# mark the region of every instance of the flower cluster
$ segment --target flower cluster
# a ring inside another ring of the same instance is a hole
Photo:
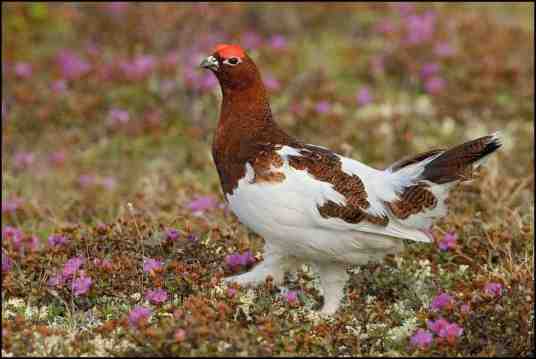
[[[81,268],[85,261],[84,257],[79,256],[71,258],[64,264],[62,272],[59,273],[51,277],[48,282],[48,286],[63,287],[66,283],[72,291],[73,295],[77,297],[86,294],[89,290],[92,284],[92,280]]]
[[[233,271],[234,271],[241,267],[246,267],[255,263],[256,261],[255,257],[252,255],[251,251],[248,250],[242,254],[234,253],[226,256],[225,261],[228,267]]]

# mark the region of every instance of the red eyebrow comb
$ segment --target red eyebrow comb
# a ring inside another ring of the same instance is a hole
[[[219,44],[214,48],[214,53],[217,53],[220,57],[224,58],[237,57],[242,58],[246,55],[244,51],[240,46],[236,45],[223,44]]]

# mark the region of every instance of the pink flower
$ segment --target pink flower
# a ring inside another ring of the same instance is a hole
[[[26,248],[32,252],[34,252],[38,250],[39,245],[40,241],[38,237],[34,235],[32,235],[28,237],[27,238]]]
[[[441,251],[446,251],[452,248],[455,248],[457,239],[458,237],[456,233],[452,232],[449,232],[444,235],[443,239],[439,242],[438,246]]]
[[[49,155],[48,159],[52,164],[57,166],[61,166],[64,164],[66,157],[66,155],[64,151],[63,150],[59,150],[54,152]]]
[[[48,238],[48,244],[51,246],[60,246],[64,245],[68,243],[68,239],[65,236],[57,234],[53,234],[55,235],[50,235]]]
[[[17,77],[22,78],[28,78],[32,76],[32,72],[33,72],[31,64],[24,62],[19,62],[14,65],[14,72]]]
[[[267,74],[264,79],[264,82],[267,89],[273,91],[278,90],[280,87],[280,82],[270,74]]]
[[[149,301],[153,304],[161,304],[168,300],[168,294],[165,289],[157,288],[159,289],[152,290],[148,290],[145,295],[145,299]]]
[[[8,199],[2,201],[2,213],[13,213],[17,211],[23,204],[25,202],[21,198],[15,197],[14,198]]]
[[[59,52],[56,59],[57,64],[62,77],[67,80],[77,80],[79,79],[91,70],[91,65],[71,50],[66,49]]]
[[[28,152],[17,152],[14,156],[13,160],[15,167],[19,168],[21,169],[26,168],[32,165],[34,161],[34,156],[32,153]]]
[[[58,274],[50,277],[47,283],[49,286],[58,287],[63,285],[65,281],[65,279],[61,273]]]
[[[6,255],[2,249],[2,273],[6,273],[10,271],[11,271],[13,263],[11,259],[9,258],[7,254]]]
[[[426,63],[421,66],[421,70],[420,72],[421,78],[425,79],[437,74],[439,71],[439,64],[435,63]]]
[[[195,212],[202,212],[211,209],[215,208],[217,206],[217,202],[215,198],[211,196],[200,196],[202,197],[197,197],[186,206],[192,211]]]
[[[113,108],[109,111],[108,116],[108,120],[107,120],[110,125],[119,125],[126,124],[130,119],[129,112],[126,110],[118,108]]]
[[[331,111],[331,104],[327,101],[323,100],[318,102],[315,107],[315,111],[320,114],[326,114]]]
[[[120,64],[120,67],[124,75],[127,79],[132,81],[141,80],[148,76],[152,72],[156,65],[156,58],[151,55],[141,55],[134,58],[131,62],[125,61]]]
[[[285,37],[283,35],[277,34],[278,35],[273,35],[269,40],[269,46],[273,48],[274,49],[282,49],[287,47],[287,41]]]
[[[449,57],[455,54],[455,49],[449,44],[445,42],[439,42],[434,48],[434,54],[439,57]]]
[[[296,291],[292,291],[292,290],[286,293],[284,297],[287,302],[289,303],[293,303],[297,301],[298,300],[298,296]]]
[[[453,304],[453,297],[446,293],[441,293],[433,299],[431,305],[431,309],[435,310],[439,310],[443,309],[443,308]]]
[[[130,325],[134,327],[138,327],[144,322],[148,321],[149,318],[152,313],[151,309],[146,307],[140,306],[135,306],[131,311],[129,314],[128,319]]]
[[[163,267],[164,262],[163,261],[159,261],[151,258],[147,258],[144,260],[143,267],[143,271],[145,272],[158,271],[162,269]]]
[[[244,47],[245,48],[250,49],[254,49],[260,46],[262,40],[261,36],[254,32],[250,31],[243,33],[241,37],[241,42]]]
[[[358,92],[356,98],[357,102],[359,106],[364,106],[372,102],[373,98],[368,87],[362,87]]]
[[[228,297],[233,298],[236,294],[237,290],[234,288],[229,287],[227,290],[227,293]]]
[[[242,254],[234,253],[230,255],[227,255],[225,259],[227,265],[231,270],[235,270],[239,267],[245,267],[255,263],[256,259],[255,258],[249,250]]]
[[[441,337],[451,338],[455,338],[461,336],[463,332],[463,328],[458,325],[455,323],[449,323],[449,324],[445,326],[439,331],[438,335]]]
[[[51,85],[51,89],[54,93],[59,94],[66,92],[67,88],[67,84],[65,80],[55,80]]]
[[[81,256],[77,256],[79,257],[74,257],[68,260],[64,265],[62,275],[66,278],[72,277],[80,268],[85,261],[85,259]]]
[[[20,229],[13,227],[9,226],[5,226],[2,231],[2,240],[8,242],[6,241],[10,241],[12,244],[13,248],[17,250],[20,248],[24,234],[23,233]]]
[[[94,185],[95,185],[96,181],[97,180],[95,176],[91,174],[83,174],[85,175],[80,175],[78,180],[81,187],[88,187]]]
[[[431,331],[436,334],[439,334],[442,329],[446,328],[449,324],[449,322],[443,318],[438,319],[434,321],[431,320],[427,320],[427,328]]]
[[[432,95],[436,95],[442,92],[446,84],[446,81],[439,77],[435,76],[426,80],[424,85],[425,89],[428,93]]]
[[[431,334],[428,330],[420,329],[411,337],[410,341],[411,345],[420,349],[425,349],[429,347],[432,343],[433,339],[432,332]]]
[[[177,230],[172,228],[168,228],[166,231],[166,239],[170,241],[174,241],[180,238],[180,232]]]
[[[92,280],[91,278],[84,275],[77,278],[72,281],[72,288],[74,295],[75,296],[79,296],[87,293],[89,290],[92,284]]]
[[[503,285],[500,283],[494,282],[490,282],[485,285],[484,289],[485,293],[491,296],[495,297],[499,297],[502,295]]]
[[[435,30],[436,17],[436,13],[430,10],[426,12],[421,15],[415,14],[410,15],[405,18],[406,34],[405,42],[411,45],[419,44],[427,41],[431,39]]]

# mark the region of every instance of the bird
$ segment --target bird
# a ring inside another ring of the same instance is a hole
[[[213,137],[212,152],[224,197],[230,209],[245,226],[264,238],[263,260],[246,273],[224,278],[227,284],[235,282],[242,286],[261,285],[270,276],[276,285],[283,284],[285,272],[298,270],[305,263],[318,273],[324,299],[320,315],[331,316],[337,312],[344,296],[344,288],[349,276],[346,267],[382,260],[386,255],[401,253],[404,240],[429,243],[434,240],[430,230],[433,223],[447,214],[446,202],[450,191],[456,184],[471,178],[473,171],[501,146],[499,131],[447,149],[437,149],[404,158],[383,169],[376,169],[358,161],[341,155],[321,146],[306,143],[286,133],[274,120],[267,93],[259,69],[243,48],[234,44],[218,44],[210,55],[202,60],[200,66],[211,71],[217,77],[222,93],[219,120]]]

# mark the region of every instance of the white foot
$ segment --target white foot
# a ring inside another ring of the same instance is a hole
[[[274,284],[278,285],[282,283],[284,279],[284,267],[282,264],[283,258],[277,255],[265,255],[265,259],[250,271],[242,274],[229,277],[223,279],[225,283],[236,282],[242,286],[251,285],[258,285],[264,283],[266,279],[269,275],[273,277]]]
[[[321,285],[324,293],[324,304],[320,312],[321,316],[330,316],[336,313],[340,306],[341,301],[344,295],[344,287],[349,277],[343,264],[337,263],[317,263],[316,267],[319,273]]]

